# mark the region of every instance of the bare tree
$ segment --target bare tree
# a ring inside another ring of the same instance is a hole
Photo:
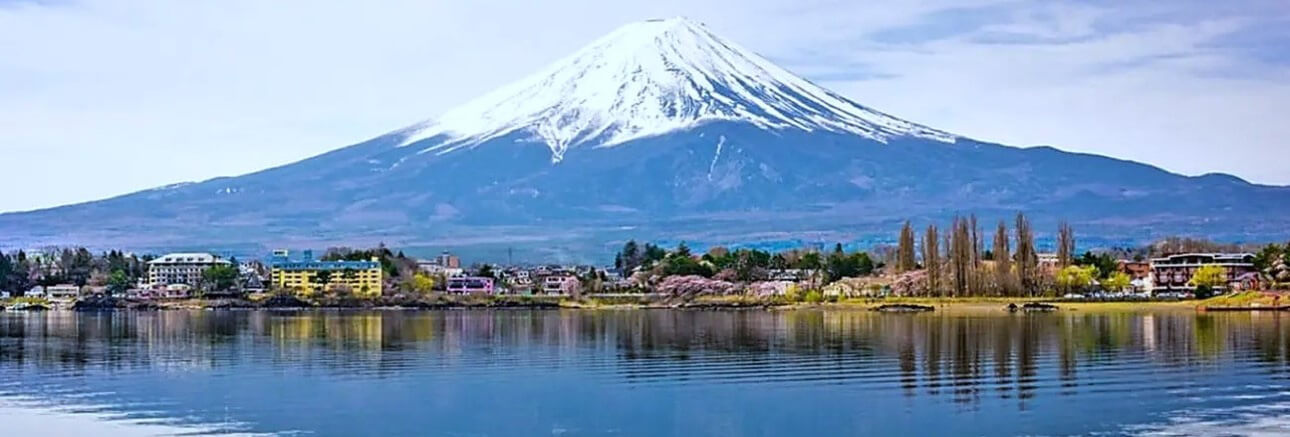
[[[995,231],[993,245],[994,277],[994,285],[1000,294],[1005,295],[1012,295],[1015,291],[1016,283],[1012,272],[1011,251],[1009,245],[1009,240],[1007,226],[1005,221],[1000,220]]]
[[[1022,213],[1018,213],[1015,226],[1017,246],[1014,256],[1020,290],[1023,294],[1032,295],[1037,291],[1039,278],[1038,267],[1038,260],[1034,245],[1034,236],[1028,220]]]
[[[915,245],[916,235],[910,222],[906,221],[903,226],[900,235],[898,243],[896,266],[898,272],[905,272],[917,269],[915,250]]]
[[[937,227],[933,224],[929,224],[924,236],[923,247],[923,264],[927,273],[927,288],[929,294],[939,296],[942,290],[941,277],[941,263]]]
[[[1072,265],[1074,260],[1075,242],[1074,231],[1067,222],[1063,221],[1059,224],[1057,243],[1057,256],[1059,267],[1063,268]]]

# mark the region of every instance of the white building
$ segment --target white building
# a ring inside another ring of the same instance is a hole
[[[161,257],[149,262],[148,282],[153,287],[181,284],[195,286],[199,284],[205,271],[210,268],[217,265],[229,265],[229,261],[221,259],[215,255],[207,253],[173,253]]]
[[[60,284],[47,287],[45,290],[46,296],[48,300],[56,302],[69,302],[79,297],[80,295],[80,288],[72,284]]]

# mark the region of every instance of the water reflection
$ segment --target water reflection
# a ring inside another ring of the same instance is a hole
[[[753,396],[760,393],[801,400],[787,409],[807,411],[813,405],[888,403],[850,414],[886,420],[906,418],[892,424],[931,432],[939,429],[1032,432],[1092,432],[1123,424],[1168,420],[1168,413],[1181,408],[1250,406],[1256,398],[1284,396],[1284,371],[1290,352],[1281,314],[1111,313],[894,315],[847,311],[717,312],[660,311],[573,311],[317,312],[167,311],[82,314],[63,312],[0,315],[0,367],[4,374],[0,395],[49,396],[76,383],[105,384],[116,397],[160,397],[195,416],[245,407],[249,423],[275,422],[265,430],[306,429],[319,425],[273,403],[263,408],[238,404],[240,398],[283,396],[287,405],[316,405],[315,392],[382,395],[395,404],[415,402],[416,390],[484,397],[513,395],[522,385],[551,383],[526,392],[532,402],[569,403],[560,392],[573,388],[602,418],[535,412],[510,426],[473,424],[468,417],[449,418],[455,407],[402,421],[447,420],[460,430],[513,434],[547,425],[550,418],[620,426],[632,411],[609,410],[614,402],[645,395],[671,400],[690,389],[739,394],[723,402],[757,407],[777,401]],[[748,412],[730,411],[732,422],[774,431],[776,426],[829,426],[831,422],[749,416]],[[137,387],[160,379],[190,384],[197,379],[213,401],[194,402],[182,388],[154,389]],[[1002,428],[965,423],[978,413],[1014,420]],[[699,419],[672,411],[671,428],[650,430],[673,435],[680,424]],[[347,418],[358,423],[389,417],[353,409]],[[1072,411],[1099,415],[1104,421],[1074,421],[1059,417]],[[395,432],[402,422],[366,423]],[[274,384],[300,383],[293,393]],[[918,418],[935,415],[941,423],[922,423]]]

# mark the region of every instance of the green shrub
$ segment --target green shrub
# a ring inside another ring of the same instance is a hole
[[[1214,290],[1211,286],[1207,285],[1201,285],[1197,286],[1194,294],[1195,298],[1200,299],[1207,299],[1214,296]]]
[[[813,304],[817,304],[823,302],[824,298],[821,292],[817,290],[811,290],[805,294],[804,298],[805,302]]]
[[[786,292],[783,295],[784,300],[790,303],[797,303],[802,301],[803,295],[796,287],[790,286]]]

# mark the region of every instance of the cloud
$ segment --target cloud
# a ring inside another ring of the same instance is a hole
[[[1017,145],[1046,144],[1144,161],[1189,174],[1223,170],[1259,182],[1289,184],[1287,128],[1281,120],[1290,101],[1288,9],[1279,2],[1066,2],[995,0],[859,2],[841,1],[594,2],[562,0],[529,3],[497,0],[349,2],[229,0],[214,2],[76,0],[0,0],[0,143],[9,179],[32,184],[0,199],[0,211],[42,207],[93,199],[180,181],[244,173],[297,160],[418,122],[535,70],[624,23],[652,17],[684,15],[704,21],[717,32],[862,103],[910,120],[982,139]]]

